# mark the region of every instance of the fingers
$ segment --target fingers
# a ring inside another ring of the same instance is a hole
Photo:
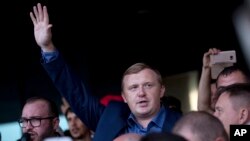
[[[33,13],[35,14],[33,14],[37,22],[39,22],[39,18],[37,17],[39,17],[37,7],[35,6],[33,6]]]
[[[49,23],[49,17],[48,13],[47,8],[46,6],[43,6],[43,20],[47,23]]]
[[[40,21],[43,21],[43,11],[42,7],[40,3],[38,3],[37,6],[38,11],[38,15],[37,19]]]
[[[209,52],[205,52],[203,57],[206,58],[210,56],[210,55],[214,55],[219,53],[221,51],[219,49],[215,48],[211,48],[207,51]]]
[[[219,49],[215,48],[210,48],[208,52],[210,56],[212,54],[213,55],[217,54],[221,51]]]
[[[32,20],[33,24],[38,24],[36,23],[40,22],[44,21],[48,23],[49,22],[47,8],[46,6],[41,7],[43,6],[39,3],[38,2],[37,6],[33,6],[33,12],[34,13],[30,12],[30,16]]]
[[[30,16],[33,23],[35,26],[37,23],[36,18],[35,18],[33,13],[31,12],[30,11]]]

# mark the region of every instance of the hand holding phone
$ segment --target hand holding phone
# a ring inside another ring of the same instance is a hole
[[[236,54],[235,50],[231,50],[229,51],[222,51],[217,54],[213,55],[210,55],[211,74],[212,79],[216,79],[219,73],[226,67],[233,66],[234,62],[235,64],[237,60],[236,59]]]

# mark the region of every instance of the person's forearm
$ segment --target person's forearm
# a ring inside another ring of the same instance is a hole
[[[209,67],[203,67],[202,70],[201,79],[200,77],[198,92],[198,110],[202,111],[206,111],[211,113],[212,111],[210,104],[211,104],[211,90],[210,85],[211,77],[210,79],[211,72],[211,68]]]
[[[90,129],[95,130],[100,117],[104,109],[104,106],[100,104],[99,100],[92,95],[89,90],[85,85],[82,79],[74,73],[72,69],[66,64],[62,57],[63,56],[58,55],[58,57],[54,60],[50,62],[46,63],[42,63],[43,67],[44,67],[55,86],[59,92],[67,101],[70,105],[73,110],[78,116]]]

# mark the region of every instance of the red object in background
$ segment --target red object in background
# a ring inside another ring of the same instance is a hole
[[[119,101],[123,102],[123,99],[121,95],[108,94],[106,95],[105,96],[101,98],[100,103],[106,106],[107,106],[110,101]]]

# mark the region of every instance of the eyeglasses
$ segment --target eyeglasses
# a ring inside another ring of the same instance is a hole
[[[23,118],[18,121],[18,122],[20,126],[20,127],[24,128],[28,126],[28,121],[32,127],[39,127],[41,124],[41,120],[50,119],[56,118],[53,116],[49,116],[51,117],[46,117],[42,118],[36,117],[28,119]]]

